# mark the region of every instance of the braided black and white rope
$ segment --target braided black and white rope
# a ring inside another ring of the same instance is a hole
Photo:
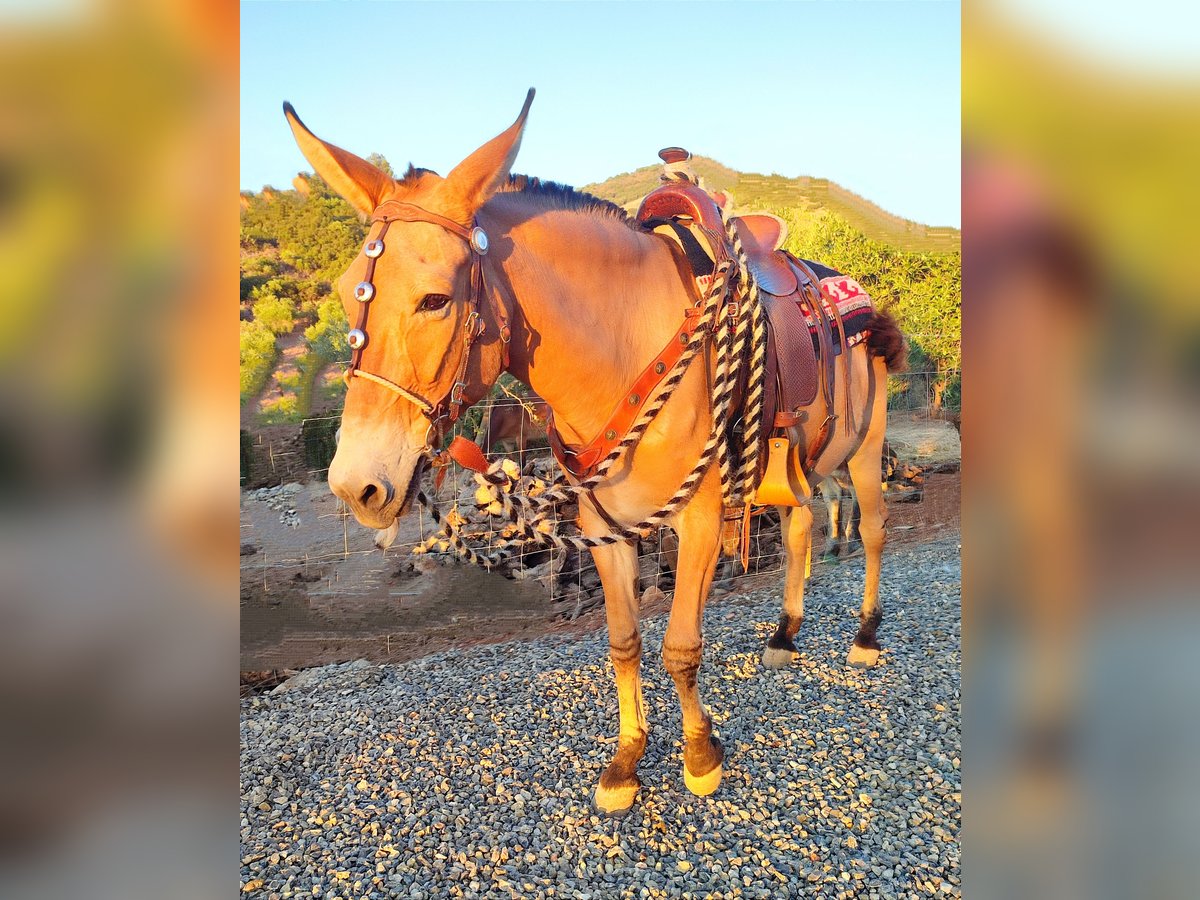
[[[474,549],[453,522],[441,515],[435,503],[422,490],[417,496],[457,555],[489,570],[523,551],[544,548],[581,551],[641,538],[676,514],[691,499],[709,468],[716,462],[720,470],[723,500],[727,506],[741,505],[750,499],[756,486],[762,416],[766,347],[765,317],[734,221],[721,210],[721,216],[736,259],[718,264],[701,306],[700,318],[684,350],[619,444],[608,453],[591,476],[576,485],[560,474],[537,496],[512,490],[516,485],[498,461],[476,479],[493,489],[501,508],[496,517],[508,520],[504,530],[511,533],[488,552]],[[556,512],[559,505],[587,497],[605,480],[612,467],[637,445],[691,366],[711,340],[716,363],[712,388],[710,432],[695,465],[663,507],[632,526],[617,526],[605,535],[560,534]],[[732,429],[733,399],[741,372],[749,365],[740,446]],[[684,172],[673,172],[662,179],[697,181]],[[736,315],[726,314],[730,292],[735,297]]]

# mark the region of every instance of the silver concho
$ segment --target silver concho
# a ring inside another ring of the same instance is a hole
[[[488,237],[485,231],[481,227],[475,226],[470,233],[470,244],[473,250],[480,255],[485,255],[488,251]]]
[[[347,336],[347,341],[350,348],[356,350],[362,348],[366,342],[366,335],[361,329],[352,329]]]
[[[355,289],[355,296],[358,301],[366,303],[370,301],[375,296],[375,289],[372,283],[364,281],[359,283]]]
[[[382,240],[372,240],[365,245],[364,252],[368,258],[378,258],[383,254],[385,247]]]

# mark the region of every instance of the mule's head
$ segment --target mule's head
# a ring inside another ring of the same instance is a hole
[[[394,221],[387,227],[383,253],[377,257],[360,370],[379,375],[435,406],[449,396],[466,349],[462,338],[469,310],[471,248],[461,236],[430,222]],[[350,378],[336,452],[328,473],[329,486],[363,525],[385,530],[411,507],[426,460],[431,420],[413,401],[365,378]],[[299,147],[318,175],[362,214],[370,216],[384,202],[397,199],[469,228],[478,210],[506,180],[517,152],[533,93],[531,89],[520,115],[511,127],[475,151],[443,178],[428,170],[412,170],[398,181],[361,158],[314,136],[287,103],[283,108]],[[364,248],[337,284],[350,324],[357,322],[360,304],[354,289],[364,279],[369,263]],[[383,226],[377,221],[370,226],[367,243],[378,237]]]

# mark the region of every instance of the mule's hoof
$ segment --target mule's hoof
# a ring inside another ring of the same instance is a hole
[[[594,804],[597,811],[605,815],[614,816],[620,816],[627,812],[632,807],[641,783],[635,779],[631,782],[623,783],[608,787],[598,784],[594,797]]]
[[[690,792],[697,796],[709,796],[717,790],[723,774],[723,766],[719,764],[713,769],[704,775],[698,776],[692,775],[685,764],[684,769],[684,779],[685,785]]]
[[[860,646],[856,644],[852,644],[847,661],[850,666],[862,668],[874,667],[878,661],[880,653],[879,649],[868,648]]]
[[[773,648],[768,646],[763,649],[762,661],[765,668],[772,669],[780,669],[788,667],[799,656],[798,652],[785,648]]]

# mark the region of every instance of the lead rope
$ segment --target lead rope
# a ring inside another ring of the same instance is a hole
[[[492,487],[502,510],[494,516],[506,518],[509,536],[485,552],[471,547],[456,523],[442,516],[435,502],[422,490],[416,495],[455,552],[471,563],[490,569],[523,550],[549,546],[557,550],[581,551],[642,538],[675,514],[690,500],[710,466],[717,461],[721,473],[722,495],[727,507],[748,503],[757,485],[765,373],[766,343],[765,317],[734,221],[720,212],[737,261],[724,261],[716,267],[702,305],[700,319],[680,357],[619,444],[597,466],[594,475],[575,485],[561,473],[537,497],[513,491],[515,484],[498,461],[475,477],[482,485]],[[715,336],[714,354],[717,362],[713,381],[711,430],[697,462],[666,505],[633,526],[617,526],[604,535],[591,537],[559,533],[560,522],[554,518],[558,505],[588,496],[604,481],[610,469],[630,450],[637,445],[705,345],[710,333]],[[732,430],[732,402],[741,370],[749,364],[740,447]],[[663,180],[694,180],[685,172],[674,172]],[[725,303],[732,288],[735,299],[733,307]],[[727,307],[729,314],[719,315]]]

